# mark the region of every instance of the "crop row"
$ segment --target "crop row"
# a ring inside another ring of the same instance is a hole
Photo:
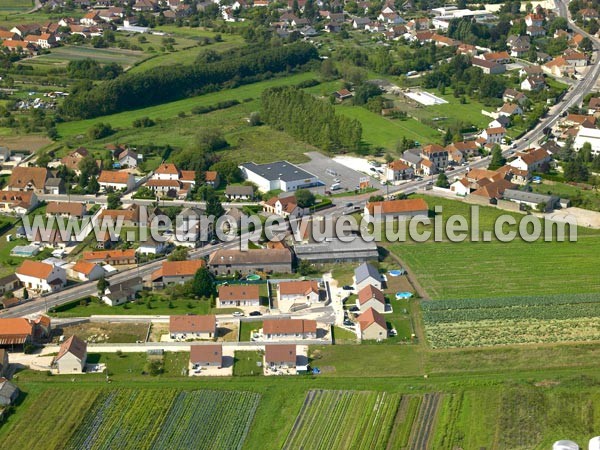
[[[154,450],[167,449],[173,450],[180,449],[197,449],[218,450],[241,449],[251,424],[260,400],[260,395],[256,393],[228,391],[196,391],[192,392],[180,392],[164,422],[160,433],[152,446]]]
[[[476,322],[474,321],[511,319],[538,319],[542,320],[561,319],[567,319],[585,317],[600,317],[600,302],[594,303],[563,304],[545,305],[523,305],[507,307],[468,309],[432,310],[423,310],[423,318],[426,324],[446,323],[466,321]]]
[[[319,449],[342,449],[346,448],[361,449],[382,449],[386,448],[387,443],[400,400],[400,395],[396,394],[369,392],[335,391],[310,391],[283,448],[290,449],[304,448]]]
[[[600,294],[597,293],[593,294],[573,294],[551,295],[529,296],[517,296],[493,298],[484,298],[462,299],[438,300],[421,303],[423,311],[428,311],[466,309],[491,308],[506,308],[518,306],[533,306],[568,305],[572,305],[582,303],[596,303],[600,302]]]
[[[465,321],[461,322],[429,324],[426,327],[427,338],[430,344],[434,348],[467,347],[535,343],[576,342],[600,340],[600,331],[597,318],[575,318],[577,319],[548,320],[532,319]]]

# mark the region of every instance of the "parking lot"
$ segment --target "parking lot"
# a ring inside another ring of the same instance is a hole
[[[336,192],[342,192],[345,190],[355,190],[359,185],[361,179],[367,175],[335,161],[331,158],[317,152],[311,152],[307,154],[311,159],[310,162],[299,164],[301,168],[317,176],[325,185],[321,191],[330,190],[331,186],[339,180],[341,189]],[[374,178],[370,177],[370,182],[373,187],[377,188],[381,188],[381,184]]]

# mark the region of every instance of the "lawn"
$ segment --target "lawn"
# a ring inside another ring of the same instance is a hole
[[[263,374],[263,370],[262,366],[263,362],[263,352],[257,351],[235,351],[233,372],[234,376],[259,376]]]
[[[2,0],[0,7],[0,14],[4,15],[7,14],[12,14],[21,12],[29,10],[33,8],[34,4],[33,0]]]
[[[363,140],[369,144],[391,150],[395,149],[398,142],[404,137],[417,141],[423,144],[436,143],[441,143],[441,134],[428,126],[421,123],[414,119],[409,118],[404,120],[386,118],[359,106],[352,106],[344,104],[337,107],[337,112],[358,120],[362,125],[363,135]]]
[[[68,45],[52,49],[50,53],[30,58],[24,61],[27,65],[41,65],[51,67],[63,67],[70,61],[81,60],[91,58],[102,64],[115,63],[128,67],[146,57],[144,52],[138,51],[114,48],[96,48],[89,46],[77,46]]]
[[[228,308],[220,309],[211,307],[209,301],[205,300],[185,299],[170,299],[166,297],[152,296],[147,299],[140,299],[136,301],[117,306],[110,306],[95,299],[87,303],[79,301],[70,302],[50,310],[50,314],[54,317],[64,318],[73,317],[88,317],[92,315],[160,315],[207,314],[211,313],[216,314],[227,314],[238,310],[234,308]]]
[[[572,200],[572,206],[575,206],[595,211],[600,211],[600,191],[596,190],[585,190],[578,187],[563,183],[546,180],[544,180],[542,184],[532,184],[533,191],[538,193],[558,196],[562,198],[567,198]]]
[[[260,321],[240,321],[240,342],[248,342],[251,340],[251,336],[252,332],[261,329],[263,325],[263,322],[259,320]]]
[[[598,258],[600,251],[600,233],[579,228],[577,242],[545,242],[540,240],[529,243],[518,239],[505,243],[494,240],[490,242],[471,242],[467,240],[460,243],[427,241],[423,243],[406,242],[391,244],[389,249],[407,263],[416,275],[420,283],[433,299],[441,299],[518,296],[544,294],[600,292],[600,280],[597,276]],[[431,211],[435,205],[442,206],[444,218],[457,213],[470,220],[470,205],[458,201],[426,197]],[[494,219],[507,212],[487,207],[479,207],[480,230],[493,230]],[[524,217],[517,214],[516,218]]]

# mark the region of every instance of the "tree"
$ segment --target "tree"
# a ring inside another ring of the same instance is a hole
[[[321,62],[320,72],[323,79],[327,81],[333,79],[337,77],[337,71],[333,62],[330,58],[323,60],[322,64]]]
[[[579,47],[579,49],[585,52],[589,52],[593,51],[593,44],[591,40],[587,37],[584,37],[580,43],[578,47]]]
[[[86,191],[90,193],[91,194],[96,194],[100,191],[100,186],[96,177],[92,176],[90,179],[86,189]]]
[[[22,298],[25,300],[29,299],[29,294],[26,288],[23,288]]]
[[[589,172],[587,167],[580,158],[574,158],[573,160],[569,161],[564,164],[564,176],[566,181],[583,182],[587,181],[589,176]]]
[[[205,151],[211,152],[222,149],[228,146],[228,144],[221,130],[217,128],[206,128],[199,131],[196,136],[196,144],[199,149]]]
[[[108,194],[107,199],[107,209],[117,209],[121,205],[120,196],[118,193],[112,192]]]
[[[492,154],[491,161],[488,168],[490,170],[495,170],[505,165],[506,161],[502,154],[502,151],[500,146],[496,144],[494,146],[492,150]]]
[[[209,298],[214,295],[216,291],[214,283],[214,277],[207,267],[201,267],[195,274],[191,282],[191,289],[192,293],[196,296],[205,298]]]
[[[311,263],[309,261],[305,260],[301,260],[298,267],[298,273],[303,276],[307,276],[313,274],[315,270]]]
[[[371,83],[364,83],[357,87],[354,94],[353,103],[355,105],[365,105],[370,98],[377,96],[381,94],[381,89],[377,86]]]
[[[435,185],[438,187],[445,188],[447,188],[446,189],[450,187],[449,181],[445,173],[443,172],[439,174]]]
[[[316,201],[314,194],[310,191],[306,189],[300,189],[296,191],[295,195],[297,202],[298,206],[302,208],[309,208],[315,205]]]
[[[173,251],[168,257],[168,261],[186,261],[188,258],[188,249],[185,247],[178,247],[173,250]]]
[[[108,288],[110,284],[104,277],[103,277],[99,279],[97,283],[97,288],[98,296],[101,297],[104,293],[107,287]]]

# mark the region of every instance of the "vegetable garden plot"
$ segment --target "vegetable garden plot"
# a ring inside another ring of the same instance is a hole
[[[302,408],[288,437],[284,449],[308,448],[315,449],[385,449],[389,438],[401,397],[400,394],[393,394],[382,392],[337,391],[322,391],[309,391]]]

